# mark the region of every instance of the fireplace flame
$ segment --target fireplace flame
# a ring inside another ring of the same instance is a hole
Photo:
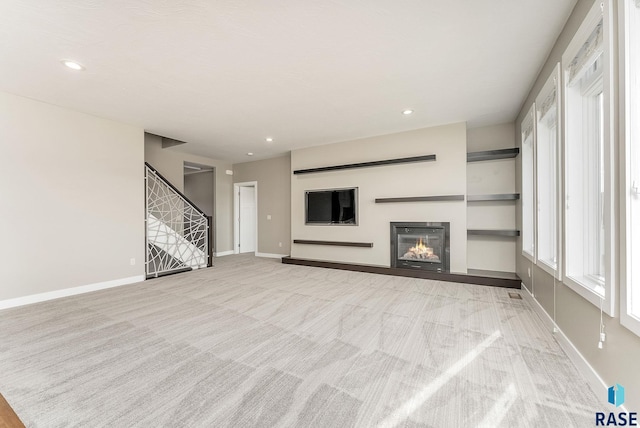
[[[419,255],[433,256],[433,248],[428,246],[423,242],[423,238],[421,237],[417,242],[416,240],[416,244],[413,248],[412,246],[409,251],[413,252]]]
[[[440,260],[438,256],[434,254],[433,248],[428,246],[428,236],[426,239],[427,243],[424,242],[421,236],[416,242],[415,246],[411,247],[404,255],[402,258],[407,259],[425,259],[431,261],[438,261]]]

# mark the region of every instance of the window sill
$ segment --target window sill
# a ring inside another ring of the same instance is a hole
[[[529,260],[534,263],[536,262],[535,257],[532,253],[527,252],[529,251],[523,250],[522,253],[523,256]]]
[[[638,336],[640,336],[640,317],[627,313],[626,308],[621,308],[621,312],[620,321],[622,326],[623,326]]]
[[[598,296],[598,298],[605,298],[605,291],[604,284],[600,281],[591,276],[583,276],[569,277],[566,278],[575,282],[582,287],[587,289]]]
[[[608,307],[610,306],[606,300],[605,295],[605,288],[597,281],[585,276],[573,277],[565,275],[564,284],[598,308],[602,306],[603,310],[607,315],[612,316],[614,315],[613,311]]]
[[[561,280],[561,274],[558,268],[558,264],[553,262],[549,260],[546,260],[538,259],[537,263],[537,266],[557,279],[557,280]]]

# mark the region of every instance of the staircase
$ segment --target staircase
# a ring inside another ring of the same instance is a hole
[[[146,204],[146,278],[156,277],[178,272],[207,267],[212,265],[212,238],[211,217],[207,215],[190,201],[150,165],[145,162]]]

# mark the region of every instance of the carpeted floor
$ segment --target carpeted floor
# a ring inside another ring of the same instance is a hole
[[[9,310],[0,311],[0,390],[27,427],[225,427],[283,426],[298,427],[475,427],[571,427],[593,426],[595,412],[605,408],[524,300],[509,299],[507,289],[287,265],[275,260],[242,255],[219,258],[213,268]]]

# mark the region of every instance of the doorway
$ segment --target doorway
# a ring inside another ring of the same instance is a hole
[[[257,238],[258,234],[257,215],[258,187],[256,182],[234,183],[234,217],[235,221],[234,234],[234,253],[253,253],[257,252]]]

